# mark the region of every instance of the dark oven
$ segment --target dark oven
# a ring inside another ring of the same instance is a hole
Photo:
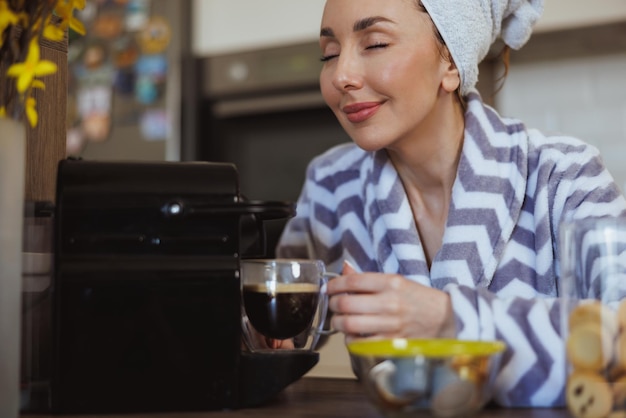
[[[335,145],[350,140],[324,102],[319,89],[320,51],[318,44],[312,42],[215,56],[201,60],[201,97],[198,113],[199,128],[196,160],[233,162],[239,170],[241,193],[249,199],[296,201],[304,181],[306,166],[313,157]],[[285,220],[267,222],[268,248],[273,248],[284,226]]]

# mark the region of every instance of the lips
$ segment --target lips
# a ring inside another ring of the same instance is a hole
[[[382,103],[379,102],[363,102],[359,103],[356,103],[344,106],[342,110],[346,115],[348,120],[353,123],[357,123],[362,122],[368,119],[374,115],[379,109]]]

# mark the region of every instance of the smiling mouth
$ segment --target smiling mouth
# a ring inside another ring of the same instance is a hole
[[[357,103],[345,106],[341,109],[345,113],[348,120],[353,123],[357,123],[362,122],[368,119],[374,115],[379,109],[382,103],[378,102],[364,102],[360,103]]]

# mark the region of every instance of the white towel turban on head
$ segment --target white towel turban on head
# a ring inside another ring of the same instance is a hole
[[[445,42],[460,73],[461,83],[461,94],[466,94],[478,81],[478,65],[487,54],[491,45],[500,37],[511,49],[520,49],[529,39],[534,25],[541,15],[543,11],[544,0],[421,0],[423,4]]]

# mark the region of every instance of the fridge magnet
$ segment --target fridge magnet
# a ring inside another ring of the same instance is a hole
[[[68,61],[68,65],[71,66],[76,65],[83,56],[87,44],[81,39],[79,39],[68,43],[68,55],[67,59]]]
[[[149,141],[158,141],[166,139],[169,131],[169,125],[167,115],[165,109],[147,109],[143,114],[140,121],[140,125],[141,131],[145,139]]]
[[[78,99],[78,109],[81,120],[81,123],[85,139],[92,142],[102,142],[108,139],[111,127],[112,93],[111,88],[106,86],[98,86],[94,87],[81,87],[78,91],[77,95]]]
[[[161,55],[143,55],[138,60],[135,66],[136,76],[135,92],[136,98],[140,103],[149,104],[153,103],[162,96],[166,79],[167,65],[167,60],[165,56]]]
[[[83,10],[79,9],[75,11],[78,19],[83,22],[86,26],[91,24],[97,15],[98,7],[96,3],[90,1],[86,1]]]
[[[125,21],[126,30],[130,32],[136,32],[145,29],[149,20],[150,12],[150,0],[129,0],[126,6]]]
[[[150,77],[157,82],[164,82],[167,74],[167,58],[163,55],[143,55],[138,58],[135,67],[136,71],[139,76],[146,76]]]
[[[72,67],[73,72],[79,85],[84,86],[112,86],[115,73],[114,69],[110,62],[109,53],[107,49],[107,44],[100,41],[92,42],[85,47],[80,57]]]
[[[124,26],[121,13],[114,11],[108,11],[104,12],[101,12],[95,19],[92,25],[91,32],[95,37],[106,40],[112,40],[121,35],[122,31],[124,30]]]
[[[161,90],[160,86],[156,85],[149,77],[142,76],[138,76],[135,82],[135,99],[140,103],[148,105],[156,102],[161,95]]]
[[[135,65],[139,56],[139,49],[133,37],[129,36],[124,36],[113,43],[113,65],[119,69],[129,68]]]
[[[113,86],[116,92],[124,96],[132,96],[135,90],[135,84],[136,76],[135,71],[131,68],[125,68],[116,70]]]
[[[107,59],[107,51],[105,46],[101,43],[94,43],[87,46],[83,52],[82,62],[86,70],[86,71],[90,71],[95,70],[102,67]]]
[[[137,36],[138,42],[143,53],[146,54],[159,54],[165,51],[169,44],[171,39],[171,29],[169,23],[165,18],[158,16],[153,16],[147,23],[144,29],[139,32]]]
[[[76,156],[80,155],[84,147],[85,143],[83,132],[80,127],[72,127],[67,131],[66,142],[66,156]]]

